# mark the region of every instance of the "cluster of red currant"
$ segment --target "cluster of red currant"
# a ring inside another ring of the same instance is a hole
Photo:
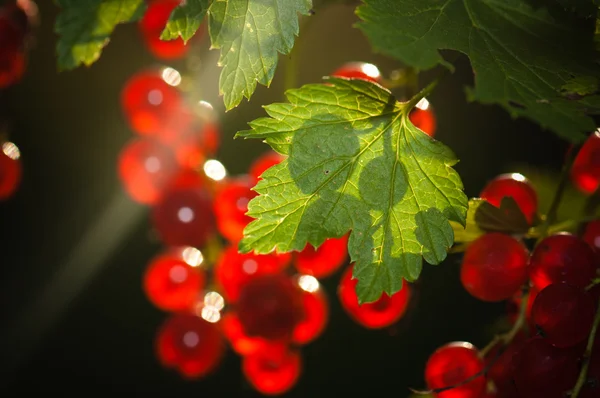
[[[597,284],[600,266],[600,220],[587,223],[581,235],[561,232],[541,237],[530,251],[521,237],[495,232],[486,233],[469,244],[465,251],[461,266],[461,282],[467,292],[477,299],[488,302],[508,300],[509,318],[513,323],[520,322],[510,333],[492,341],[485,349],[478,351],[471,343],[455,342],[442,346],[433,353],[426,364],[425,377],[428,386],[440,398],[477,398],[481,397],[516,398],[561,398],[574,388],[584,363],[588,366],[587,377],[578,397],[589,398],[600,396],[600,345],[596,344],[592,352],[586,352],[587,341],[593,326],[600,291]],[[493,179],[479,195],[497,207],[504,197],[512,197],[530,225],[537,219],[537,194],[529,181],[521,174],[506,174]],[[600,174],[589,165],[590,151],[581,151],[576,159],[572,174],[575,185],[585,180],[585,187],[590,188],[593,174],[597,188]],[[600,147],[597,143],[599,136],[595,133],[585,145]]]
[[[347,237],[326,240],[317,250],[309,245],[301,252],[263,255],[238,253],[237,246],[245,227],[252,219],[246,215],[248,203],[256,194],[252,188],[266,169],[283,161],[283,156],[269,151],[254,161],[245,175],[228,176],[225,167],[216,159],[220,138],[218,121],[210,104],[203,101],[191,103],[180,88],[183,76],[172,67],[145,70],[130,78],[122,91],[122,106],[127,122],[136,135],[123,149],[119,159],[119,175],[125,190],[134,201],[151,206],[152,226],[166,249],[150,261],[143,279],[144,290],[150,302],[170,315],[160,328],[156,340],[157,357],[164,366],[176,369],[184,378],[200,378],[217,368],[228,344],[242,359],[243,372],[251,385],[263,394],[280,394],[292,388],[300,376],[302,366],[299,348],[317,338],[325,328],[329,312],[328,300],[318,280],[332,276],[347,262]],[[408,285],[390,297],[386,295],[376,302],[359,306],[352,277],[352,266],[348,266],[341,277],[338,292],[341,305],[357,323],[368,328],[384,328],[398,321],[406,311],[411,291]],[[175,2],[157,0],[152,3],[141,24],[145,39],[154,55],[163,58],[183,53],[156,41]],[[374,65],[362,63],[350,63],[335,71],[334,76],[361,78],[381,82],[380,73]],[[433,135],[436,120],[424,101],[412,117]]]

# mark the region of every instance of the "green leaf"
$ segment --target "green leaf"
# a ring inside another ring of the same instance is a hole
[[[438,49],[451,49],[466,54],[470,59],[475,76],[475,87],[467,91],[469,99],[491,104],[500,104],[514,116],[524,116],[574,142],[582,141],[595,127],[594,121],[586,113],[599,113],[600,101],[564,98],[560,93],[561,87],[574,78],[600,75],[600,67],[595,62],[593,35],[595,19],[578,17],[574,13],[552,12],[546,7],[535,6],[531,0],[364,0],[364,4],[356,10],[362,21],[358,25],[368,37],[374,48],[419,69],[428,69],[445,62]]]
[[[173,40],[181,37],[186,42],[193,37],[199,28],[206,14],[212,0],[187,0],[174,9],[165,28],[162,33],[160,38],[163,40]]]
[[[82,64],[89,66],[95,62],[100,56],[102,49],[108,44],[110,36],[118,24],[136,21],[142,16],[146,7],[144,0],[54,0],[61,9],[55,24],[55,31],[59,36],[57,45],[58,65],[59,70],[67,70],[76,68]]]
[[[457,222],[450,221],[454,234],[454,242],[458,244],[461,243],[469,243],[485,233],[483,230],[481,230],[475,220],[475,214],[480,205],[487,202],[483,199],[477,198],[471,198],[468,203],[468,211],[466,217],[466,221],[464,226]]]
[[[326,84],[310,84],[286,93],[289,103],[268,105],[265,109],[270,117],[261,118],[250,123],[251,129],[237,134],[244,138],[262,138],[277,151],[288,156],[283,162],[267,170],[255,189],[260,195],[250,201],[248,215],[256,219],[247,226],[239,248],[244,252],[268,253],[274,250],[282,252],[303,249],[308,242],[317,248],[327,237],[340,237],[350,231],[349,252],[354,265],[354,277],[358,278],[357,291],[360,303],[376,301],[384,291],[391,295],[401,288],[403,279],[414,282],[421,272],[423,257],[428,263],[437,264],[444,260],[453,241],[453,233],[449,220],[465,225],[467,201],[459,175],[452,167],[458,160],[449,148],[420,131],[409,121],[407,104],[397,102],[390,92],[376,84],[359,80],[329,79]]]
[[[599,87],[599,81],[597,77],[591,76],[579,76],[568,81],[561,88],[561,90],[565,96],[569,97],[578,96],[585,96],[593,94],[597,92]]]
[[[518,206],[515,200],[511,197],[503,197],[499,208],[484,200],[477,208],[475,212],[474,218],[477,225],[481,230],[488,232],[499,232],[509,234],[524,234],[528,231],[530,227],[524,215]]]
[[[258,82],[267,86],[271,83],[276,67],[279,53],[288,54],[292,49],[295,36],[299,33],[298,13],[308,14],[312,4],[312,0],[215,0],[209,8],[209,31],[213,48],[221,49],[219,65],[223,67],[220,77],[219,90],[224,97],[225,109],[229,110],[239,105],[243,97],[250,98]]]

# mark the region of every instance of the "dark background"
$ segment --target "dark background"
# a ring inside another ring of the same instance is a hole
[[[55,64],[53,23],[58,9],[49,1],[40,1],[41,22],[24,81],[0,94],[2,116],[8,124],[9,137],[21,148],[24,177],[16,196],[0,204],[0,396],[21,395],[26,392],[56,392],[89,395],[112,392],[123,392],[167,396],[258,396],[242,378],[239,358],[231,351],[214,375],[196,382],[183,381],[173,371],[162,369],[153,355],[154,332],[166,317],[146,301],[140,286],[146,262],[162,248],[151,234],[147,209],[126,199],[115,172],[119,151],[133,135],[126,126],[119,105],[119,92],[132,73],[157,63],[145,49],[135,25],[119,26],[100,60],[91,67],[58,74]],[[334,292],[339,274],[324,281],[331,305],[331,321],[323,336],[303,349],[305,372],[289,397],[324,397],[360,393],[406,397],[409,387],[423,388],[422,371],[429,354],[440,345],[453,340],[467,340],[479,346],[485,345],[504,310],[504,304],[482,304],[464,293],[458,278],[459,256],[451,255],[441,266],[425,265],[422,278],[416,285],[411,310],[399,324],[387,330],[368,331],[353,323],[341,310]],[[466,103],[463,87],[473,80],[467,60],[460,58],[456,73],[445,80],[430,98],[438,118],[437,138],[451,147],[462,161],[457,166],[469,196],[476,196],[487,180],[500,173],[511,172],[516,162],[557,171],[567,145],[525,120],[513,121],[501,108]],[[170,63],[192,78],[191,95],[211,101],[221,113],[223,142],[219,157],[231,174],[243,173],[253,159],[267,147],[262,143],[232,139],[235,132],[245,128],[247,122],[264,114],[260,106],[282,99],[282,83],[287,57],[283,57],[271,89],[260,87],[252,100],[225,114],[217,93],[216,51],[208,51],[206,39],[191,51],[195,55],[186,61]],[[363,35],[351,26],[355,19],[350,6],[334,6],[317,12],[308,30],[302,32],[302,53],[298,57],[298,84],[316,82],[346,61],[364,61],[376,63],[385,75],[401,65],[371,52]]]

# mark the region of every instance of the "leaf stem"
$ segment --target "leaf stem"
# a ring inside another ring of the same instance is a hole
[[[587,380],[587,373],[589,368],[590,360],[591,355],[595,340],[596,335],[600,324],[600,300],[599,300],[592,328],[588,337],[585,353],[584,353],[582,366],[576,383],[571,394],[571,398],[577,398]]]
[[[450,71],[448,68],[444,68],[440,74],[430,83],[420,91],[412,97],[406,104],[404,108],[405,113],[407,116],[410,112],[417,104],[420,100],[428,96],[432,93],[439,83]]]

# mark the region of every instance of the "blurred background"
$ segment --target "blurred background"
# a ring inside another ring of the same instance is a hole
[[[67,72],[57,72],[53,26],[58,10],[51,1],[38,1],[41,20],[22,81],[0,93],[0,116],[10,140],[20,147],[23,170],[22,183],[14,196],[0,204],[0,396],[12,396],[30,392],[92,393],[125,392],[166,396],[200,395],[258,397],[241,373],[239,357],[231,351],[214,374],[197,381],[185,381],[174,371],[162,368],[154,353],[154,337],[166,314],[154,308],[145,297],[141,282],[146,263],[163,248],[151,230],[148,208],[129,200],[118,179],[117,162],[120,151],[132,137],[120,107],[120,93],[127,80],[138,71],[157,64],[176,68],[192,82],[191,96],[212,103],[219,116],[222,142],[218,157],[231,175],[246,173],[252,160],[269,148],[258,141],[233,140],[234,133],[247,127],[248,122],[265,114],[261,106],[283,100],[284,71],[291,58],[283,55],[271,88],[259,86],[252,100],[225,114],[218,92],[218,51],[210,50],[206,35],[194,44],[186,59],[174,62],[160,62],[147,51],[136,24],[119,26],[97,64]],[[299,382],[286,397],[330,397],[354,393],[406,397],[409,387],[424,388],[423,367],[430,353],[445,342],[461,340],[483,347],[502,322],[506,304],[485,304],[469,296],[460,285],[458,269],[459,255],[452,255],[440,266],[425,265],[407,314],[394,326],[381,330],[368,330],[353,322],[340,307],[336,294],[340,272],[322,281],[330,303],[330,321],[322,336],[302,349],[304,369]],[[461,160],[457,167],[469,197],[476,196],[487,181],[500,173],[517,171],[517,165],[554,174],[559,169],[568,145],[526,120],[513,120],[501,108],[465,102],[464,86],[472,83],[472,73],[467,58],[458,58],[456,72],[438,87],[430,98],[438,123],[436,137],[453,149]],[[372,52],[364,36],[352,26],[356,19],[351,6],[335,5],[318,10],[302,33],[301,53],[293,52],[297,85],[316,82],[350,60],[376,64],[385,76],[403,65]],[[435,72],[424,73],[420,82],[428,82]]]

